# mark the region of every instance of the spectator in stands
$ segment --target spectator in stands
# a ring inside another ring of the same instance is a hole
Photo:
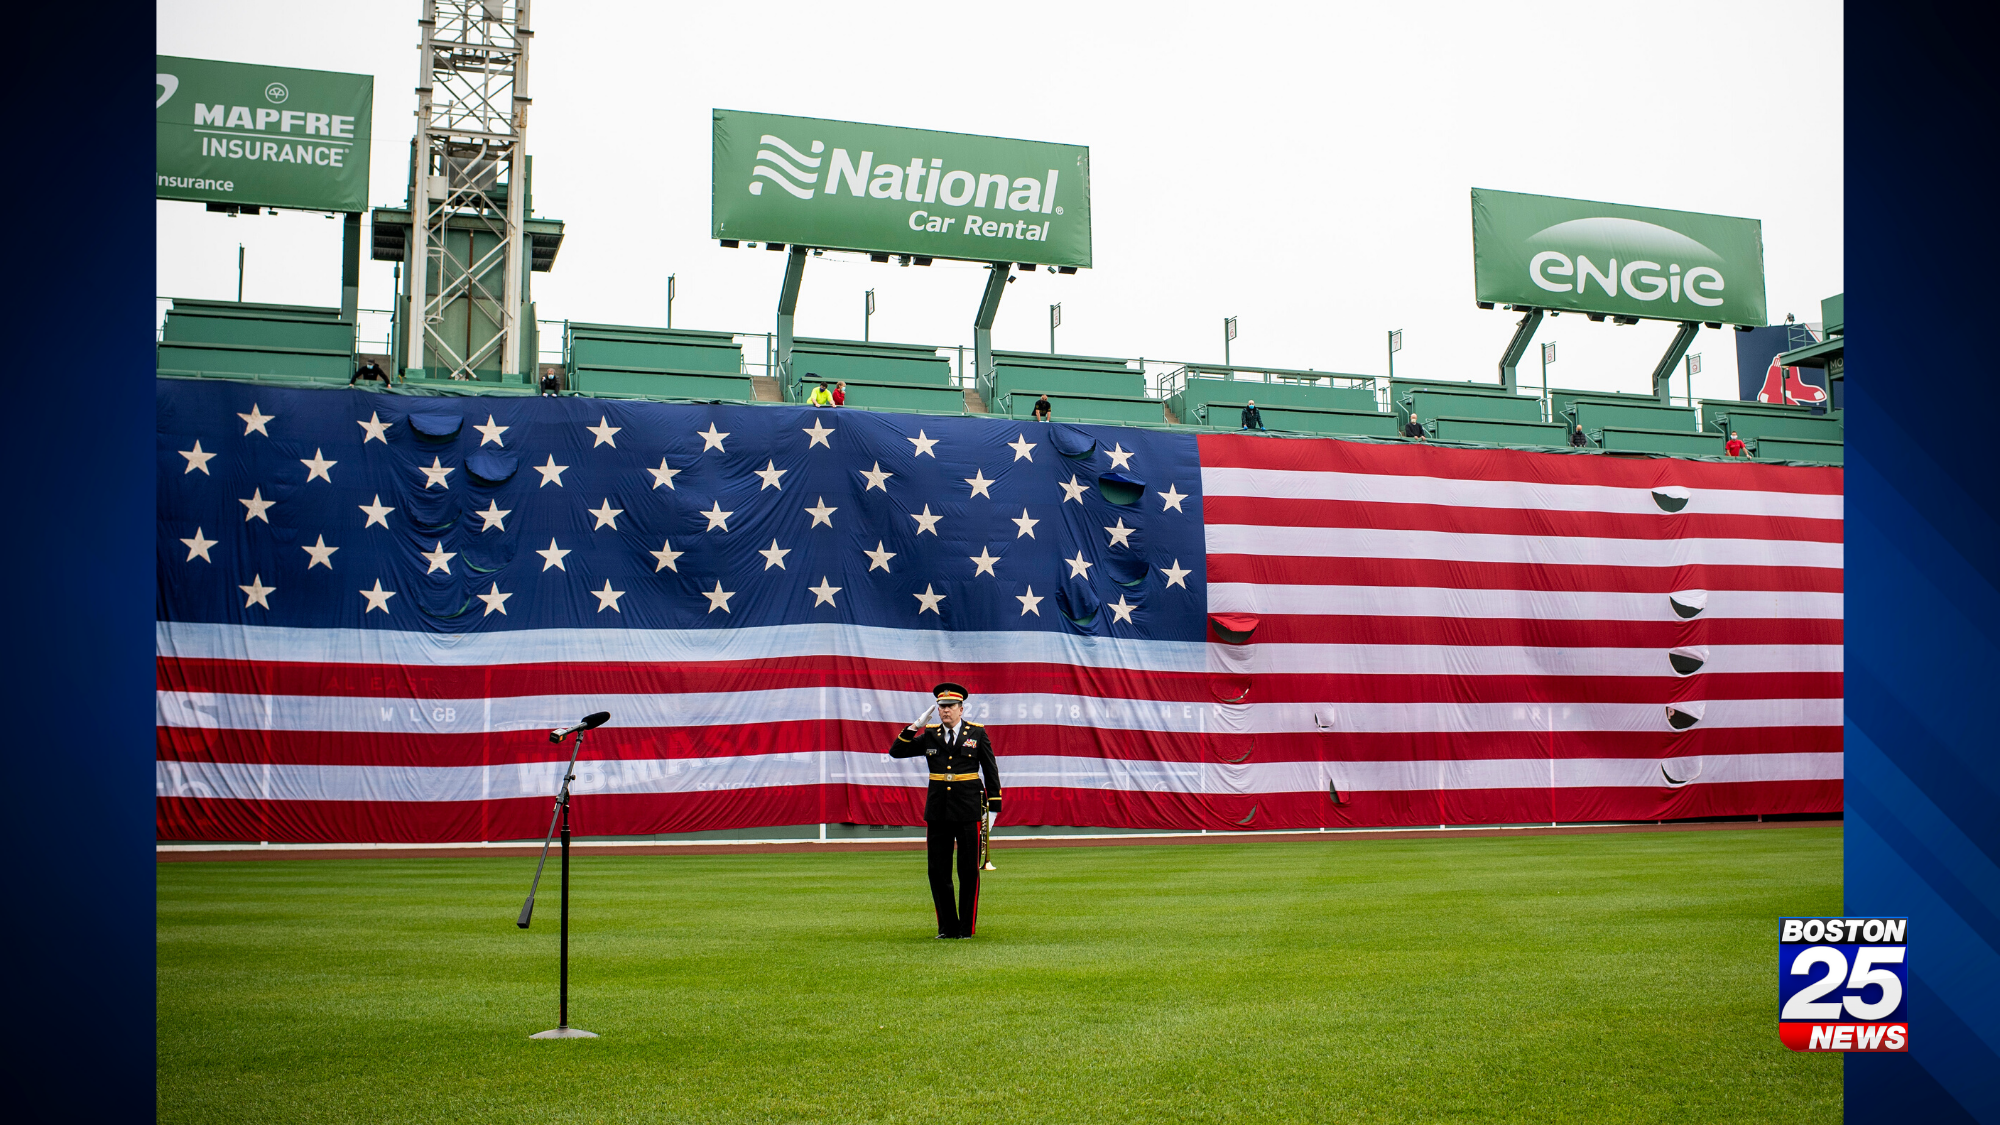
[[[834,405],[834,400],[831,392],[825,382],[821,381],[809,395],[807,401],[809,405],[816,407],[829,407]]]
[[[1256,406],[1254,400],[1248,400],[1241,413],[1241,428],[1245,430],[1253,430],[1264,431],[1265,427],[1260,412]]]
[[[845,380],[836,381],[836,383],[832,390],[832,394],[833,404],[837,407],[844,406],[846,397],[845,390]]]
[[[1728,456],[1733,457],[1744,457],[1745,444],[1735,431],[1731,431],[1728,440],[1725,444],[1725,449]]]
[[[1048,397],[1045,392],[1038,399],[1034,405],[1031,415],[1032,419],[1045,422],[1050,420],[1051,412],[1051,405]]]
[[[1408,418],[1402,432],[1404,437],[1419,440],[1425,440],[1427,436],[1422,423],[1413,412]]]
[[[1570,436],[1569,443],[1572,447],[1588,447],[1589,443],[1581,424],[1577,424]]]
[[[371,358],[358,368],[350,380],[350,386],[355,385],[358,381],[367,380],[374,380],[379,381],[386,387],[389,383],[389,378],[382,368]]]
[[[557,397],[561,389],[561,382],[558,369],[553,367],[545,367],[539,384],[541,393],[545,397]]]

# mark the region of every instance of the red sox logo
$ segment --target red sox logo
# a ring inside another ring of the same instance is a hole
[[[1778,356],[1774,356],[1765,381],[1757,396],[1759,402],[1777,404],[1817,404],[1825,401],[1827,395],[1825,389],[1803,382],[1799,367],[1785,367],[1780,365]]]

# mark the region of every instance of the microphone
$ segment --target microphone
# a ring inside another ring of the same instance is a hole
[[[591,730],[609,721],[610,717],[609,712],[599,712],[586,717],[578,723],[568,727],[552,730],[549,736],[551,743],[560,743],[564,737],[572,733]]]

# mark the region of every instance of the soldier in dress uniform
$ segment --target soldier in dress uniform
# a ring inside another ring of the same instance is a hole
[[[925,726],[922,718],[897,734],[888,751],[896,759],[925,755],[930,772],[925,814],[927,829],[928,873],[938,920],[938,938],[971,938],[975,931],[980,865],[980,824],[988,810],[997,814],[1001,804],[1001,786],[990,734],[983,726],[963,720],[967,692],[962,685],[946,682],[932,688],[940,723]],[[958,890],[954,903],[952,872],[954,846],[957,850]]]

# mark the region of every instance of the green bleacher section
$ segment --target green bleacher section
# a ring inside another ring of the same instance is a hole
[[[1161,401],[1141,396],[1107,395],[1069,392],[1059,394],[1051,391],[1051,420],[1065,422],[1165,424],[1165,416]],[[1001,397],[998,404],[988,403],[990,412],[1018,419],[1030,418],[1041,388],[1026,388]]]
[[[1432,438],[1443,441],[1522,446],[1556,447],[1568,444],[1563,424],[1543,422],[1538,419],[1517,419],[1444,415],[1429,417],[1420,414]],[[1538,399],[1524,399],[1532,407],[1539,409]]]
[[[355,324],[334,308],[174,298],[168,311],[161,339],[156,346],[156,367],[160,374],[233,377],[270,377],[306,383],[346,383],[354,371]]]
[[[791,367],[795,377],[784,389],[787,401],[802,403],[819,382],[846,381],[846,406],[853,408],[949,414],[964,413],[964,395],[953,383],[951,364],[934,346],[826,339],[795,339]]]
[[[1372,377],[1323,372],[1213,367],[1190,365],[1171,375],[1167,390],[1168,406],[1184,424],[1206,424],[1216,428],[1235,428],[1245,402],[1255,400],[1268,428],[1295,429],[1327,433],[1376,433],[1371,422],[1351,416],[1379,414]],[[1287,421],[1278,421],[1281,412]]]
[[[1769,461],[1810,461],[1839,465],[1844,463],[1844,442],[1838,442],[1768,436],[1757,439],[1750,447],[1757,459]]]
[[[1450,384],[1396,380],[1391,387],[1392,407],[1400,421],[1414,415],[1427,426],[1435,419],[1444,417],[1483,420],[1542,423],[1542,406],[1539,397],[1510,394],[1491,384]]]
[[[1261,393],[1256,399],[1259,412],[1266,429],[1332,436],[1394,437],[1401,431],[1395,415],[1373,410],[1317,409],[1293,406],[1267,407]],[[1222,430],[1237,430],[1241,428],[1241,412],[1251,399],[1247,397],[1233,401],[1212,400],[1195,407],[1195,417],[1182,416],[1182,422]]]
[[[1733,430],[1745,441],[1753,443],[1766,437],[1836,443],[1844,441],[1843,419],[1831,414],[1814,415],[1809,407],[1746,402],[1733,400],[1702,400],[1703,416],[1709,433],[1725,436]]]
[[[566,325],[565,344],[567,387],[585,395],[642,395],[652,397],[752,401],[751,379],[743,370],[741,349],[731,333],[571,322]]]
[[[1053,398],[1074,394],[1084,394],[1138,399],[1146,397],[1145,376],[1131,361],[1115,358],[995,351],[994,371],[979,389],[988,400],[1024,391],[1032,397],[1047,392]]]
[[[1602,449],[1613,452],[1712,457],[1725,455],[1722,437],[1689,430],[1659,430],[1635,427],[1610,427],[1597,431],[1587,431]]]

